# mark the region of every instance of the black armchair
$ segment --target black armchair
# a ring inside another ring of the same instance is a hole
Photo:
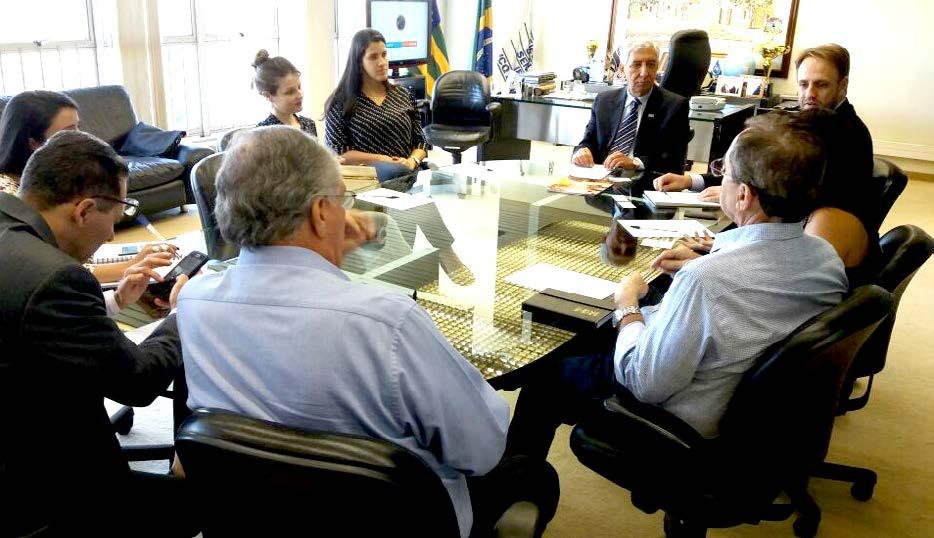
[[[702,30],[683,30],[675,33],[670,40],[668,65],[659,86],[667,90],[689,98],[700,93],[702,83],[710,65],[711,53],[708,34]]]
[[[893,163],[884,159],[874,158],[873,174],[873,181],[876,185],[876,192],[879,196],[878,203],[873,203],[878,212],[875,217],[875,222],[871,223],[878,229],[897,199],[907,186],[908,178],[904,171]]]
[[[820,521],[820,509],[806,491],[809,472],[824,460],[830,439],[836,407],[844,377],[858,349],[891,310],[891,294],[876,286],[863,286],[837,306],[817,316],[763,354],[737,387],[720,425],[720,437],[706,441],[686,423],[658,407],[631,400],[610,400],[577,425],[571,434],[571,447],[581,463],[631,492],[632,504],[646,513],[664,510],[666,536],[706,536],[706,529],[787,519],[796,508],[801,513],[795,525],[796,536],[814,536]],[[783,490],[789,495],[792,505],[772,504]]]
[[[192,171],[191,178],[191,183],[194,199],[198,209],[209,258],[219,260],[225,260],[236,257],[239,253],[239,248],[229,243],[222,237],[214,215],[215,200],[216,196],[215,181],[217,173],[223,161],[224,153],[217,153],[206,158],[199,162]]]
[[[480,73],[473,71],[449,71],[436,80],[431,105],[431,123],[424,127],[424,132],[427,142],[452,153],[454,163],[461,163],[463,151],[488,141],[492,138],[493,115],[499,110],[500,104],[490,101],[490,91],[487,81]]]
[[[863,408],[868,402],[874,376],[884,368],[889,344],[901,297],[917,271],[934,253],[934,239],[918,227],[911,225],[902,225],[887,232],[880,240],[883,264],[874,283],[893,294],[894,302],[892,313],[875,331],[857,355],[848,374],[839,411],[840,415]],[[861,396],[854,398],[850,397],[852,387],[856,379],[868,377],[867,388]]]
[[[407,450],[390,442],[352,435],[301,430],[218,410],[198,409],[181,427],[176,438],[176,446],[186,474],[198,496],[209,501],[204,507],[204,536],[292,536],[300,530],[302,535],[337,536],[459,536],[458,524],[450,498],[439,477],[419,458]],[[537,515],[534,504],[522,502],[515,505],[503,516],[498,527],[509,536],[533,536]],[[236,506],[247,507],[232,517],[229,509]]]

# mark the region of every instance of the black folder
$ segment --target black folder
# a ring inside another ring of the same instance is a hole
[[[532,314],[532,321],[576,332],[582,332],[597,329],[611,321],[616,305],[614,298],[597,299],[577,294],[569,293],[549,288],[532,296],[522,303],[522,309]]]

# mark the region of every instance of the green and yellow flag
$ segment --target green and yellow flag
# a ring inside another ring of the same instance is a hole
[[[492,0],[480,0],[478,5],[477,26],[477,33],[475,38],[474,49],[473,68],[482,74],[492,83],[491,79],[493,70],[494,59],[492,50],[493,42],[493,23]]]
[[[428,64],[419,66],[419,71],[426,77],[426,92],[428,96],[432,95],[434,86],[436,79],[449,70],[445,41],[441,27],[441,20],[437,5],[436,0],[432,0],[431,27],[430,58]]]

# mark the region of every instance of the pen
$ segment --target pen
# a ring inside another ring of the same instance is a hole
[[[396,199],[401,197],[397,195],[396,195],[363,195],[364,198],[377,198]]]

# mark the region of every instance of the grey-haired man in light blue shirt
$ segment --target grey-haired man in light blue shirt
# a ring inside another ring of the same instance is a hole
[[[717,436],[719,422],[740,379],[767,347],[783,339],[810,318],[840,302],[847,290],[847,279],[841,259],[825,239],[804,234],[802,221],[814,207],[815,189],[824,166],[824,152],[820,141],[804,122],[780,115],[764,115],[737,137],[727,154],[720,200],[721,207],[738,228],[718,234],[708,255],[689,260],[677,272],[660,305],[640,308],[639,301],[649,290],[641,275],[634,273],[623,279],[618,295],[619,333],[609,350],[555,362],[552,370],[522,388],[508,437],[507,453],[521,453],[544,459],[560,422],[574,423],[592,402],[618,393],[660,406],[675,415],[706,437]]]
[[[335,156],[313,138],[287,126],[270,126],[246,132],[226,155],[217,178],[216,217],[224,238],[241,246],[239,262],[227,271],[193,278],[179,298],[178,315],[191,408],[212,407],[301,428],[362,435],[392,441],[417,454],[438,474],[450,495],[462,536],[490,528],[511,503],[525,499],[539,506],[542,525],[552,518],[557,502],[557,477],[553,469],[538,462],[501,461],[509,414],[508,404],[437,330],[428,314],[408,296],[350,280],[339,269],[342,259],[370,234],[366,215],[352,210],[353,196],[342,183]]]

